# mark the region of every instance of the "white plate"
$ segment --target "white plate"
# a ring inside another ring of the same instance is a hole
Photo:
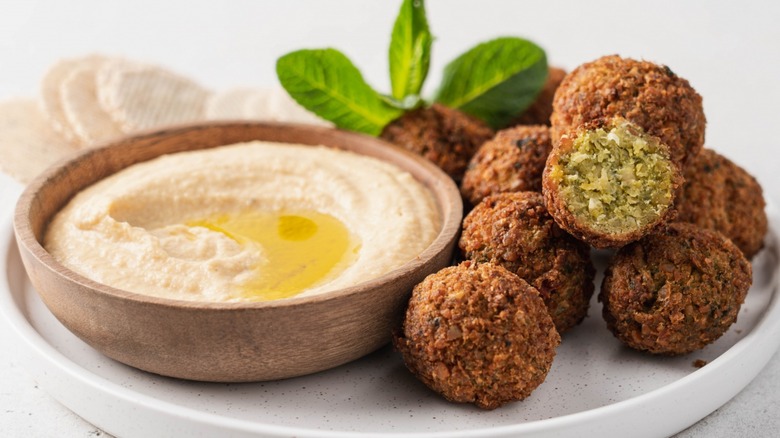
[[[108,432],[120,436],[273,436],[496,437],[530,435],[545,437],[621,436],[650,437],[670,435],[691,425],[729,400],[756,376],[780,345],[780,315],[778,221],[777,213],[770,210],[770,231],[765,249],[754,259],[754,283],[735,325],[718,341],[698,352],[675,358],[654,357],[623,348],[607,329],[600,315],[601,305],[593,300],[589,318],[565,337],[547,379],[528,399],[488,412],[471,406],[448,403],[428,390],[406,371],[397,353],[388,347],[357,361],[319,374],[281,381],[249,384],[207,384],[165,378],[136,370],[102,356],[66,330],[45,307],[25,276],[9,224],[0,229],[0,283],[0,310],[19,340],[20,359],[41,387],[74,412]],[[697,358],[708,362],[699,370],[692,365]],[[603,265],[605,254],[596,254],[597,264]]]

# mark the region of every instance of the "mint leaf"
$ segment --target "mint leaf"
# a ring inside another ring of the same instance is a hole
[[[397,100],[402,101],[407,95],[419,95],[428,72],[433,38],[430,33],[423,0],[404,0],[393,28],[389,50],[390,80],[391,78],[392,96]]]
[[[414,110],[425,105],[425,102],[420,95],[408,95],[403,98],[403,100],[398,100],[391,96],[385,95],[381,95],[382,99],[388,104],[393,107],[406,111]]]
[[[483,120],[494,128],[502,128],[532,103],[546,81],[548,70],[545,52],[535,44],[527,40],[513,37],[502,37],[477,45],[448,64],[445,68],[442,83],[436,95],[435,100],[450,107],[459,109]]]
[[[317,50],[301,50],[289,53],[279,58],[276,65],[277,75],[281,84],[294,100],[305,108],[321,117],[334,123],[337,127],[348,130],[362,132],[377,136],[389,122],[401,116],[403,111],[387,104],[366,82],[359,71],[345,55],[334,49],[319,49]]]

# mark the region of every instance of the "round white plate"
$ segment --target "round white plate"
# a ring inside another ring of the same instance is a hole
[[[347,365],[313,375],[281,381],[246,384],[214,384],[183,381],[152,375],[126,366],[102,356],[65,329],[46,308],[26,278],[9,225],[0,229],[0,311],[17,336],[21,361],[43,389],[84,419],[117,436],[256,436],[339,437],[360,436],[409,437],[504,437],[529,435],[545,437],[621,436],[647,437],[668,436],[691,425],[729,400],[757,375],[780,345],[780,317],[778,215],[771,209],[766,248],[753,260],[754,282],[736,323],[719,341],[695,353],[675,358],[655,357],[626,349],[608,332],[600,314],[602,306],[593,299],[589,318],[565,336],[547,380],[527,399],[492,411],[446,402],[421,384],[405,370],[398,354],[388,347]],[[595,254],[597,265],[604,266],[606,253]],[[698,369],[693,364],[699,358],[708,364]]]

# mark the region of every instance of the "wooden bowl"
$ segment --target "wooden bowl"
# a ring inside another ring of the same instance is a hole
[[[46,171],[32,182],[21,196],[15,212],[14,227],[23,263],[32,283],[50,310],[65,326],[91,346],[119,362],[160,375],[203,381],[233,382],[271,380],[308,374],[343,364],[373,351],[388,342],[404,311],[412,288],[426,276],[450,263],[462,216],[462,202],[457,188],[450,178],[427,160],[372,137],[328,128],[288,124],[227,122],[173,128],[123,139],[112,144],[85,152]],[[54,215],[78,192],[101,179],[133,164],[170,153],[208,148],[258,139],[279,142],[330,146],[378,158],[394,164],[410,173],[433,193],[443,219],[439,235],[418,257],[384,276],[355,286],[315,296],[256,303],[220,303],[194,302],[152,297],[113,288],[86,278],[61,265],[41,245],[46,228]]]

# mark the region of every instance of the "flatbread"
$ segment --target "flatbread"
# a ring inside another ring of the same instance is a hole
[[[206,120],[240,120],[248,118],[244,110],[248,100],[252,98],[258,91],[257,89],[247,88],[236,88],[225,91],[216,92],[207,100],[205,107],[205,116]]]
[[[247,119],[286,122],[300,123],[324,126],[333,126],[332,123],[318,117],[301,106],[282,88],[270,88],[266,89],[259,89],[248,98],[244,109],[244,113]]]
[[[244,118],[253,120],[266,121],[278,121],[278,117],[274,112],[272,108],[272,101],[274,98],[274,93],[273,89],[267,88],[255,89],[252,94],[248,96],[244,103],[243,112]]]
[[[205,103],[211,93],[195,82],[159,67],[123,61],[112,61],[106,63],[99,69],[96,78],[98,100],[103,108],[125,133],[196,121],[203,119]]]
[[[73,70],[63,82],[60,91],[62,108],[70,127],[76,136],[79,143],[83,146],[88,146],[116,138],[124,134],[119,126],[101,106],[98,101],[96,87],[96,73],[102,63],[95,65],[89,65]]]
[[[0,169],[18,181],[26,184],[46,168],[57,161],[77,150],[75,146],[66,141],[61,135],[54,130],[34,99],[15,99],[0,102]]]
[[[40,105],[44,115],[53,129],[60,134],[65,140],[73,142],[78,142],[78,137],[70,126],[62,106],[60,91],[63,82],[66,80],[73,70],[86,67],[92,67],[102,63],[105,58],[99,55],[89,55],[84,57],[65,59],[60,60],[50,67],[43,77],[40,84]]]

